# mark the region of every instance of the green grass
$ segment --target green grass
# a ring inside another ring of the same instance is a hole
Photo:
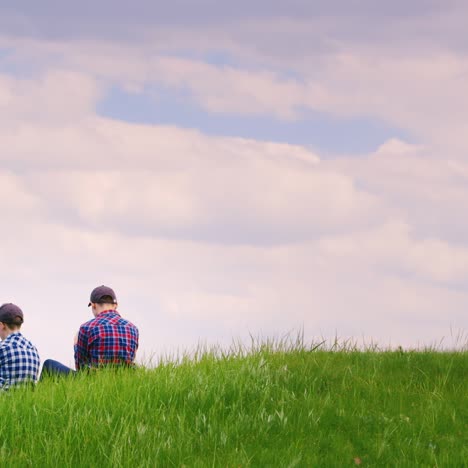
[[[308,350],[301,346],[287,350],[260,346],[250,354],[239,352],[232,355],[206,352],[174,363],[162,363],[152,369],[122,370],[104,370],[75,378],[49,379],[40,383],[32,390],[23,388],[0,394],[0,466],[136,467],[175,466],[336,467],[347,466],[468,467],[468,356],[467,352],[320,350]]]

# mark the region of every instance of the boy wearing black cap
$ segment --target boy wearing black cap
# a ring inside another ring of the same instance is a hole
[[[132,365],[138,348],[139,333],[137,327],[127,320],[121,317],[116,309],[118,305],[115,293],[110,287],[102,285],[91,291],[89,306],[95,318],[85,323],[80,327],[74,349],[76,370],[88,367],[95,367],[108,364],[121,364]]]
[[[2,341],[0,343],[0,390],[5,390],[16,385],[29,382],[36,383],[39,377],[40,361],[39,355],[35,346],[20,333],[20,329],[24,319],[22,310],[14,304],[8,303],[0,306],[0,337]]]
[[[139,334],[137,327],[127,320],[121,317],[117,310],[118,303],[115,293],[110,287],[102,285],[94,289],[91,293],[88,306],[94,315],[93,319],[81,325],[77,335],[74,347],[75,366],[77,370],[106,365],[133,365],[138,346]],[[46,373],[55,374],[69,374],[75,371],[56,361],[50,359],[45,361],[43,368]]]

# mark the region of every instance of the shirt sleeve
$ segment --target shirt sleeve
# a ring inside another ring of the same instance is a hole
[[[0,348],[0,390],[4,387],[5,383],[5,381],[4,377],[2,377],[4,364],[5,364],[5,355],[4,350]]]
[[[75,365],[77,371],[89,364],[88,336],[88,332],[86,328],[80,327],[78,334],[77,342],[74,347],[74,351]]]

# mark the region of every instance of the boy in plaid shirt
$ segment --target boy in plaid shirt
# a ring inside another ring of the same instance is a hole
[[[0,308],[0,337],[2,341],[0,343],[0,390],[6,390],[12,387],[20,384],[29,382],[36,383],[38,379],[40,367],[40,360],[38,352],[35,346],[20,333],[20,329],[24,319],[22,310],[13,303],[3,304]]]
[[[121,317],[116,309],[118,305],[116,296],[113,290],[103,284],[92,291],[89,305],[95,318],[81,325],[75,341],[74,352],[76,370],[98,367],[104,365],[125,365],[132,366],[134,361],[138,346],[139,334],[137,327],[127,320]],[[56,361],[48,360],[43,364],[45,373],[62,374],[70,374],[73,370]]]
[[[121,317],[117,310],[117,299],[113,289],[103,285],[96,288],[92,291],[88,307],[90,307],[95,318],[85,323],[80,327],[74,349],[75,353],[75,365],[77,370],[88,367],[95,367],[108,364],[121,364],[132,365],[138,348],[139,333],[137,327],[127,320]]]

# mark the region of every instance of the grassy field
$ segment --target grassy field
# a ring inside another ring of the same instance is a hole
[[[121,370],[101,370],[91,375],[43,381],[34,389],[18,389],[0,395],[0,466],[108,467],[223,466],[288,467],[402,466],[468,467],[468,352],[417,352],[331,351],[298,349],[274,350],[264,346],[247,355],[240,353],[222,356],[207,352],[179,362],[161,364],[153,369]]]

